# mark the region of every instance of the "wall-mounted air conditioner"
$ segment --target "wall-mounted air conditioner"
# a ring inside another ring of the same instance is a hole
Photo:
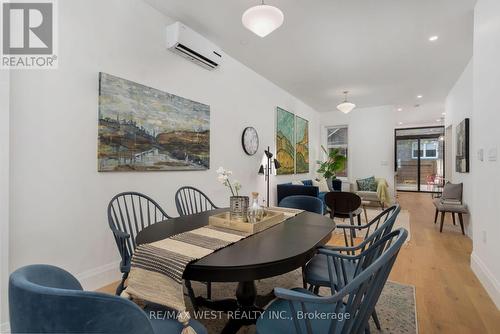
[[[222,58],[222,53],[220,49],[211,42],[201,35],[180,22],[177,22],[167,26],[167,49],[168,49],[207,69],[214,69],[221,65]]]

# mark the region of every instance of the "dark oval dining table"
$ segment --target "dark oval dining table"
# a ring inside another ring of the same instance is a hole
[[[317,247],[324,245],[330,238],[332,232],[335,228],[335,224],[330,218],[317,214],[305,211],[281,223],[263,231],[250,236],[191,263],[185,268],[183,279],[204,282],[239,282],[236,292],[236,299],[210,300],[200,297],[196,297],[196,304],[220,311],[260,312],[268,299],[264,298],[262,302],[256,304],[257,296],[255,280],[272,277],[287,273],[303,266],[310,260],[315,253]],[[208,225],[209,216],[229,210],[227,209],[217,209],[197,214],[179,217],[154,224],[139,232],[136,239],[138,245],[158,241],[174,235]],[[241,326],[253,324],[257,320],[253,317],[243,317],[243,319],[230,318],[222,333],[236,333]]]

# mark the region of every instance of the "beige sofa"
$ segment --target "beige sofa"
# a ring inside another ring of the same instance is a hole
[[[388,206],[392,203],[389,193],[388,184],[385,178],[376,178],[377,186],[377,191],[359,191],[358,189],[357,182],[355,181],[351,183],[351,191],[355,193],[361,197],[362,201],[372,203],[370,204],[375,204],[379,206],[383,209]]]

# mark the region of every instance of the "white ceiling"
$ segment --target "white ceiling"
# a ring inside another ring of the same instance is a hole
[[[284,25],[266,37],[261,38],[244,28],[241,23],[241,15],[248,8],[259,3],[259,0],[144,0],[174,19],[181,21],[219,45],[224,51],[291,93],[319,111],[331,113],[342,99],[342,91],[350,90],[349,99],[360,107],[391,105],[405,109],[398,114],[398,121],[416,123],[434,122],[441,116],[446,96],[472,55],[473,17],[474,0],[267,0],[267,4],[279,7],[285,15]],[[431,35],[439,35],[439,41],[432,43],[427,41]],[[416,95],[423,95],[423,99],[417,99]]]

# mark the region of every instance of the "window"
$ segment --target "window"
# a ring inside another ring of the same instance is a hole
[[[348,130],[347,126],[339,126],[337,127],[331,127],[327,128],[327,149],[329,152],[335,149],[339,149],[340,154],[344,155],[344,156],[348,157]],[[337,173],[337,177],[347,177],[347,164],[344,170]]]
[[[420,149],[420,158],[423,159],[438,159],[438,152],[439,144],[438,140],[421,140]],[[418,159],[418,146],[416,142],[415,141],[412,145],[412,159]]]

